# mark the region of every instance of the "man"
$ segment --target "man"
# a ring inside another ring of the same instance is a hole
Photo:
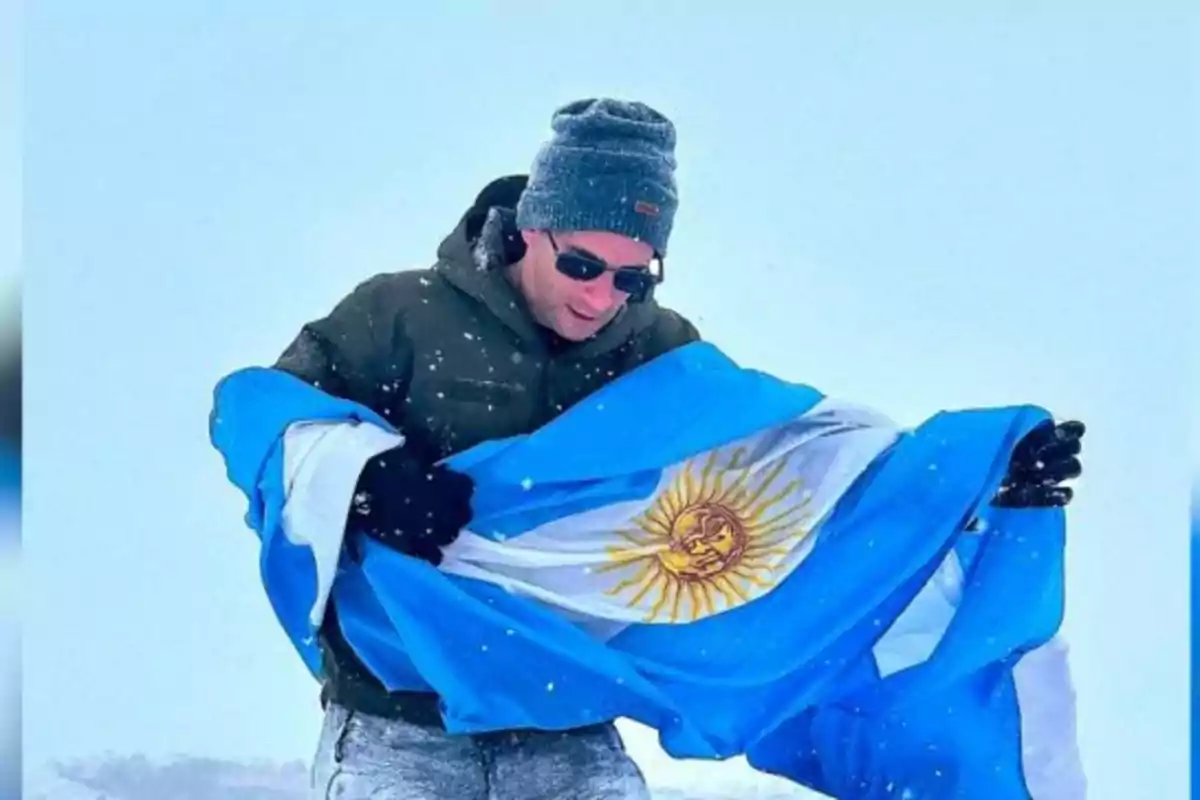
[[[537,155],[530,177],[505,177],[485,187],[440,248],[432,269],[377,276],[359,286],[325,318],[306,325],[275,366],[328,392],[368,406],[393,423],[405,435],[405,444],[369,460],[360,474],[347,526],[347,543],[365,534],[433,564],[470,518],[471,481],[434,463],[484,441],[532,432],[614,378],[663,353],[699,338],[689,321],[654,301],[677,205],[673,124],[647,105],[605,99],[574,102],[553,115],[554,136]],[[322,629],[326,721],[313,772],[317,796],[346,798],[641,798],[649,792],[611,724],[564,732],[517,732],[465,738],[448,736],[441,728],[436,695],[388,692],[367,671],[340,635],[335,607],[330,607]]]
[[[355,541],[367,536],[434,565],[471,517],[472,481],[439,465],[441,459],[488,440],[532,432],[617,377],[674,348],[699,339],[693,324],[654,302],[677,204],[673,124],[644,104],[603,99],[577,101],[557,110],[552,121],[554,134],[537,155],[530,175],[502,178],[485,187],[441,246],[431,269],[378,276],[361,284],[326,317],[306,325],[275,366],[329,393],[368,406],[402,432],[403,444],[386,437],[365,463],[348,465],[347,496],[330,503],[345,516],[344,545],[353,559]],[[328,605],[321,630],[325,721],[313,771],[314,797],[459,799],[647,798],[646,784],[611,723],[563,732],[516,731],[474,736],[449,736],[442,726],[435,694],[387,691],[357,658],[339,629],[336,604]],[[1016,506],[1063,505],[1071,493],[1057,483],[1078,474],[1079,425],[1045,427],[1019,448],[997,502]]]

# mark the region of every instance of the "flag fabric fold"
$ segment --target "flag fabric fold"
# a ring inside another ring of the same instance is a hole
[[[281,625],[314,675],[320,674],[314,635],[331,597],[344,635],[366,666],[389,688],[438,692],[447,729],[460,734],[510,728],[565,729],[625,716],[656,728],[665,751],[681,759],[746,756],[755,767],[839,797],[1083,797],[1084,785],[1075,748],[1073,699],[1062,641],[1064,520],[1062,510],[1001,510],[989,505],[1017,440],[1050,415],[1033,406],[941,412],[912,430],[803,386],[740,367],[710,344],[695,342],[623,376],[531,435],[481,445],[448,461],[477,481],[473,521],[436,569],[365,538],[347,549],[342,528],[358,469],[368,457],[404,440],[380,415],[273,370],[254,368],[233,373],[217,386],[209,435],[250,506],[246,521],[261,539],[261,579]]]

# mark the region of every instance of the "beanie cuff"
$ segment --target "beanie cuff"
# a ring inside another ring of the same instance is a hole
[[[560,196],[545,192],[526,191],[518,203],[516,223],[522,230],[581,231],[607,231],[649,244],[660,258],[665,256],[672,225],[670,210],[646,200],[646,211],[639,210],[635,202],[626,200],[617,206],[580,203],[578,197],[567,194]]]

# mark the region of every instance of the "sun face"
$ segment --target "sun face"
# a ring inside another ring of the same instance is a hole
[[[742,604],[770,590],[776,582],[776,569],[810,531],[809,497],[796,477],[776,487],[789,462],[782,457],[766,468],[757,469],[740,464],[747,450],[743,446],[724,459],[719,451],[711,452],[699,470],[695,461],[686,463],[649,509],[633,521],[636,527],[617,532],[628,544],[609,548],[611,562],[596,572],[616,572],[621,579],[605,593],[624,599],[628,607],[645,608],[647,621],[692,621]]]

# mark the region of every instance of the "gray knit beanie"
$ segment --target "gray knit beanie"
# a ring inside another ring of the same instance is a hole
[[[649,243],[661,257],[665,253],[679,199],[674,175],[676,132],[670,119],[642,103],[605,99],[578,100],[557,110],[552,119],[553,137],[542,146],[534,162],[528,184],[517,205],[517,225],[522,229],[546,229],[558,231],[601,230],[620,234]]]

